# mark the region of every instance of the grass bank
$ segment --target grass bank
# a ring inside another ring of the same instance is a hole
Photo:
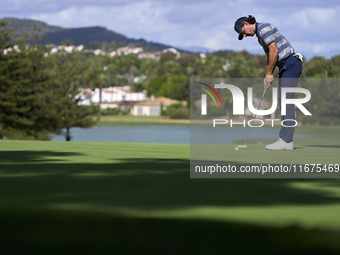
[[[127,126],[136,125],[185,125],[189,126],[190,124],[190,120],[188,119],[169,119],[168,117],[160,116],[143,116],[121,115],[123,116],[116,115],[112,115],[110,116],[101,116],[100,119],[97,124],[99,126],[120,126],[125,125],[123,126],[129,125]]]

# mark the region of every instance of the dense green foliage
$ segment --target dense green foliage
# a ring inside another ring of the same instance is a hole
[[[305,107],[312,110],[312,116],[304,116],[301,111],[297,111],[297,115],[303,124],[318,125],[340,125],[340,79],[329,79],[323,78],[325,79],[309,79],[307,84],[304,79],[300,80],[299,86],[307,88],[311,93],[312,96],[310,101],[307,103],[305,103]]]
[[[97,107],[93,106],[81,106],[80,103],[83,99],[76,96],[80,93],[80,89],[84,84],[84,79],[82,73],[87,67],[80,58],[78,54],[63,54],[45,58],[43,49],[37,44],[39,29],[33,25],[31,37],[27,36],[26,40],[20,40],[16,41],[17,48],[14,50],[13,44],[6,43],[16,37],[11,32],[2,28],[6,23],[1,20],[0,43],[0,138],[21,139],[32,139],[49,140],[51,132],[58,132],[65,127],[68,131],[70,127],[88,127],[94,124],[92,117],[97,111]],[[27,41],[31,42],[30,46],[27,45]],[[69,134],[67,138],[69,141]]]
[[[167,116],[171,119],[189,119],[190,117],[190,113],[187,107],[183,106],[183,105],[179,103],[177,104],[173,104],[167,107],[165,111],[162,111],[162,115]]]
[[[97,112],[96,106],[82,106],[81,101],[85,98],[77,96],[84,89],[89,88],[94,89],[100,87],[122,86],[129,85],[133,91],[141,92],[146,90],[148,95],[161,96],[188,102],[187,107],[173,109],[166,114],[172,118],[183,118],[187,116],[190,99],[190,78],[261,78],[265,76],[266,68],[266,55],[252,55],[245,51],[240,52],[220,51],[203,56],[198,53],[194,54],[183,53],[179,56],[171,52],[156,52],[156,59],[145,58],[140,60],[136,54],[116,56],[112,58],[106,55],[95,55],[91,53],[80,52],[49,54],[44,54],[51,49],[39,45],[41,32],[35,25],[31,30],[29,35],[24,39],[15,41],[15,36],[11,30],[6,29],[6,22],[1,21],[0,44],[0,138],[33,139],[41,139],[48,140],[51,133],[59,132],[65,127],[67,131],[65,136],[70,140],[69,129],[73,127],[88,127],[94,124],[92,116]],[[326,87],[324,83],[314,86],[304,86],[311,91],[313,96],[310,102],[311,107],[317,106],[318,114],[313,116],[320,118],[317,122],[312,118],[303,118],[303,123],[310,124],[336,124],[340,114],[338,108],[338,87],[333,85]],[[340,78],[340,54],[329,59],[322,57],[316,57],[304,62],[302,77],[307,78]],[[225,109],[221,107],[210,113],[215,116],[225,115]],[[109,44],[99,44],[105,48],[116,48],[120,44],[113,41]],[[222,98],[226,106],[231,106],[232,101],[227,98]],[[19,50],[8,51],[16,44]],[[71,40],[67,40],[67,44],[72,44]],[[274,74],[277,78],[277,69]]]
[[[8,49],[11,45],[5,42],[14,37],[12,33],[2,29],[0,32],[1,36],[0,41],[0,63],[1,68],[0,75],[0,138],[32,139],[49,139],[49,131],[55,131],[56,129],[54,118],[54,114],[52,94],[50,93],[52,84],[48,74],[48,62],[44,59],[43,54],[39,46],[35,44],[31,47],[25,47],[24,41],[18,41],[20,52],[9,52],[5,53],[3,49]],[[0,26],[4,26],[6,22],[1,22]]]
[[[119,115],[119,116],[123,115],[127,115],[129,113],[118,108],[106,108],[108,109],[104,109],[100,111],[100,115],[102,116],[106,116]]]
[[[53,91],[54,99],[55,99],[54,104],[57,114],[57,124],[59,129],[66,128],[66,140],[70,142],[70,128],[75,127],[90,127],[95,124],[92,116],[98,112],[98,106],[92,105],[86,106],[80,104],[83,99],[79,95],[84,85],[85,78],[84,73],[87,68],[87,63],[82,60],[80,53],[76,52],[72,54],[52,55],[53,68],[51,71],[51,76],[55,86],[54,85],[55,90]]]

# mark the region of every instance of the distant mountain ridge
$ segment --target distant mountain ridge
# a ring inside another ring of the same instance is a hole
[[[74,28],[64,28],[56,26],[51,26],[43,22],[29,19],[7,18],[0,19],[9,21],[9,23],[6,27],[6,29],[11,29],[21,36],[27,33],[31,34],[29,28],[36,24],[41,30],[40,35],[44,34],[46,36],[38,43],[44,45],[48,43],[56,44],[57,45],[61,45],[63,41],[67,40],[71,40],[74,45],[78,45],[82,44],[86,45],[95,42],[95,41],[100,42],[105,41],[108,43],[114,41],[118,44],[126,45],[133,44],[137,46],[143,47],[150,51],[159,51],[170,47],[175,48],[181,51],[184,51],[172,46],[153,42],[149,42],[143,39],[137,39],[129,38],[123,35],[99,26],[90,27]]]
[[[26,33],[30,33],[29,28],[31,28],[35,23],[40,29],[41,27],[41,31],[40,34],[42,34],[54,32],[64,30],[62,27],[54,26],[52,26],[40,21],[28,19],[8,18],[4,18],[0,20],[10,21],[9,22],[9,23],[6,27],[7,29],[11,29],[13,30],[20,35],[24,35]]]

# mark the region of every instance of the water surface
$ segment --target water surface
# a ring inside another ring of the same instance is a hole
[[[213,129],[210,127],[191,127],[191,131],[189,126],[170,126],[95,126],[87,129],[81,128],[71,128],[71,141],[105,142],[130,142],[153,143],[170,143],[189,144],[191,135],[191,143],[219,143],[228,144],[238,140],[242,140],[246,138],[249,128],[237,127],[230,128],[226,127],[217,127]],[[278,139],[278,129],[274,128],[253,128],[248,139]],[[61,135],[55,135],[51,141],[65,141],[65,136]],[[304,135],[295,134],[295,138],[300,137],[308,137]]]

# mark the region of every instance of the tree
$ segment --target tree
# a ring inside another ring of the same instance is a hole
[[[170,91],[170,87],[171,77],[174,73],[178,72],[180,68],[180,66],[177,62],[173,61],[168,61],[163,64],[163,67],[166,73],[167,77],[167,83],[165,95],[169,95]]]
[[[332,77],[336,77],[337,73],[336,69],[334,68],[334,64],[329,60],[323,57],[313,57],[313,58],[306,63],[305,63],[302,75],[302,77],[324,78]]]
[[[113,40],[112,40],[109,45],[109,49],[111,50],[115,50],[117,47],[117,45],[115,41]]]
[[[129,54],[129,55],[117,57],[118,58],[113,58],[112,63],[110,63],[111,68],[109,69],[115,70],[116,74],[121,79],[122,79],[126,80],[129,86],[133,86],[133,80],[135,76],[138,71],[138,66],[140,61],[137,56],[136,54]],[[120,83],[119,80],[118,83]]]
[[[177,56],[172,52],[168,51],[168,52],[162,54],[160,58],[160,63],[164,63],[168,61],[175,61]]]
[[[54,112],[51,102],[50,84],[49,75],[47,71],[47,63],[43,55],[44,53],[36,43],[39,31],[35,25],[32,29],[32,39],[26,34],[26,40],[18,40],[9,45],[7,41],[16,39],[10,31],[1,30],[0,33],[0,138],[23,139],[39,139],[46,140],[50,139],[49,132],[55,131]],[[29,40],[33,43],[30,47],[26,45]],[[5,26],[7,22],[0,22],[1,27]]]
[[[189,76],[194,72],[194,63],[201,58],[200,57],[198,54],[184,54],[178,60],[179,65],[180,63],[180,67],[181,73],[186,74]]]
[[[170,80],[168,76],[164,75],[160,75],[155,77],[151,79],[149,83],[148,92],[149,96],[154,95],[160,97],[158,96],[163,96],[179,100],[188,100],[190,92],[189,85],[189,81],[187,76],[183,74],[178,74],[180,75],[172,75]]]
[[[74,44],[73,43],[72,40],[68,39],[64,39],[66,40],[63,40],[62,44],[66,46],[70,46]]]
[[[90,105],[81,105],[82,99],[82,88],[84,88],[84,70],[86,70],[88,66],[81,58],[81,53],[77,52],[73,52],[72,54],[62,54],[53,56],[54,63],[54,88],[53,92],[55,101],[55,107],[57,112],[58,124],[59,129],[66,128],[66,141],[71,141],[70,129],[73,127],[77,127],[88,128],[95,124],[93,117],[99,111],[98,106]]]
[[[8,21],[0,21],[0,79],[0,138],[3,139],[8,133],[8,129],[12,129],[12,122],[15,121],[11,115],[12,109],[16,106],[15,101],[13,97],[14,91],[14,87],[16,83],[15,74],[17,68],[12,69],[20,64],[18,60],[18,54],[15,52],[10,52],[9,48],[14,46],[14,43],[7,43],[12,40],[15,36],[11,30],[6,30],[3,28],[7,25]]]
[[[158,61],[157,61],[153,59],[145,58],[146,59],[142,59],[140,63],[140,72],[145,75],[150,79],[154,77],[157,73],[159,69],[159,65]]]
[[[165,91],[166,91],[167,81],[167,77],[164,73],[163,75],[159,75],[152,78],[149,83],[148,86],[148,94],[149,96],[153,95],[158,96],[164,96],[163,91]],[[165,89],[164,89],[161,88],[165,87]],[[162,92],[161,89],[163,90]]]

